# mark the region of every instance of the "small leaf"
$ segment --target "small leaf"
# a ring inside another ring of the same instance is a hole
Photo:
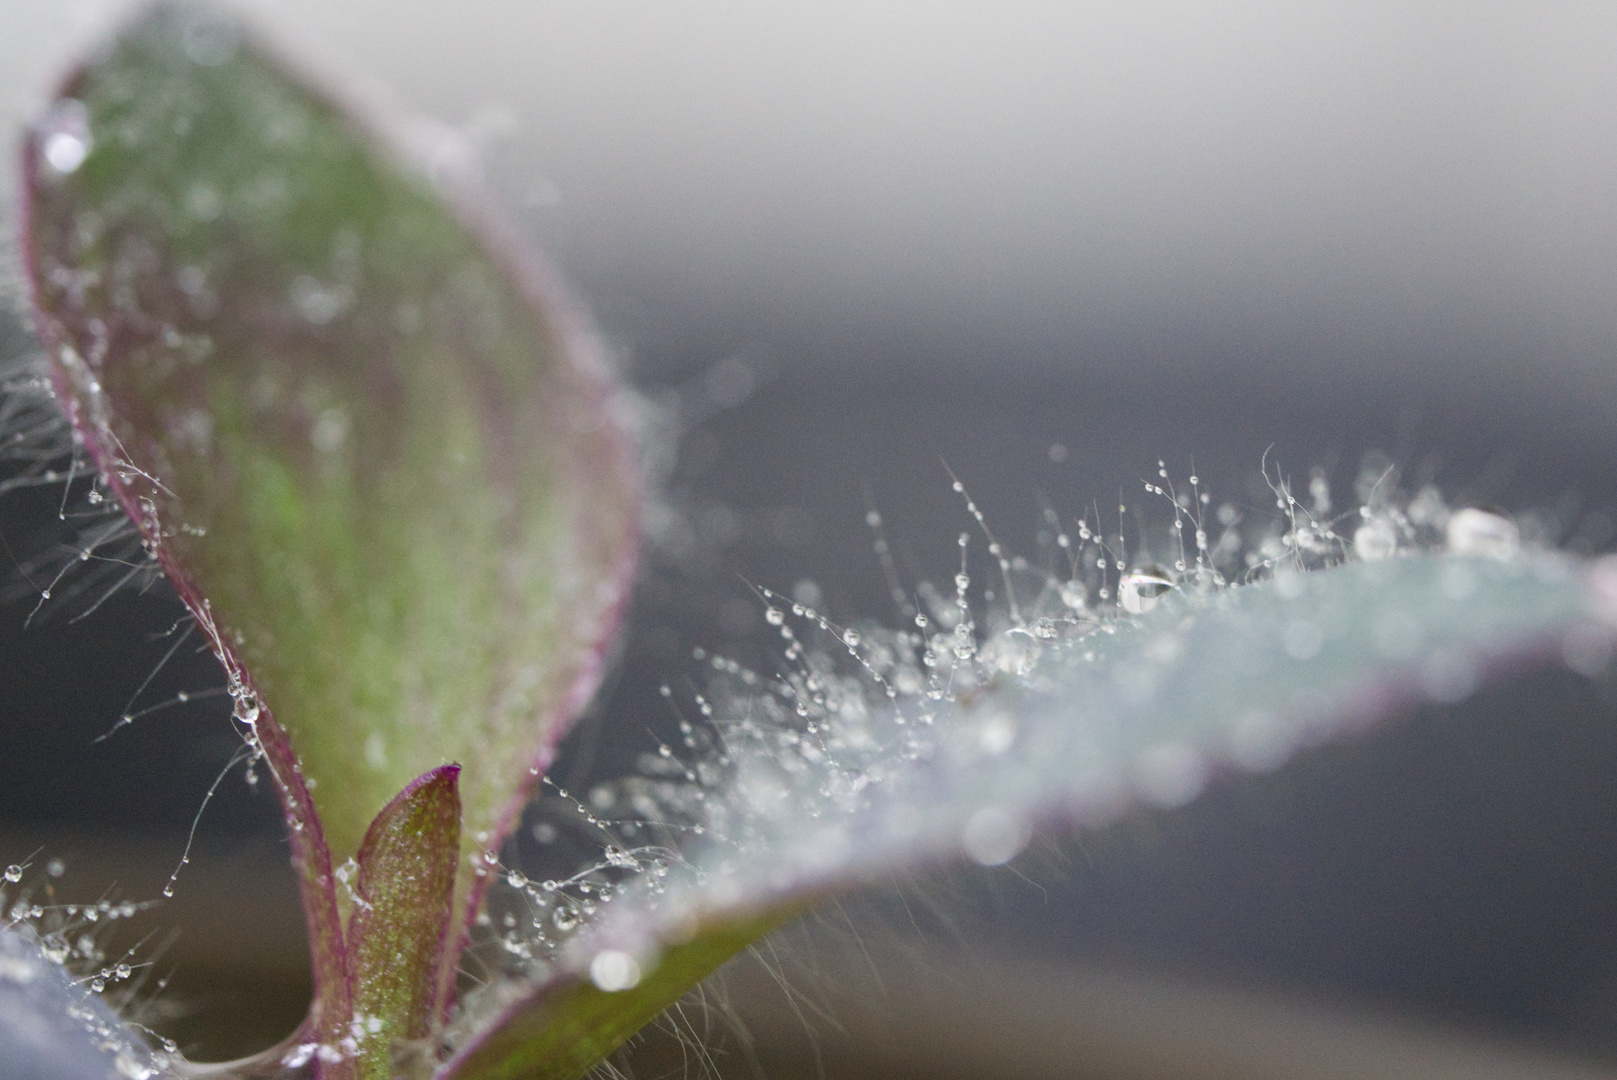
[[[588,1068],[581,1045],[598,1059],[755,935],[829,895],[931,863],[967,859],[992,866],[1014,857],[1036,830],[1105,824],[1136,802],[1175,807],[1191,800],[1218,771],[1271,770],[1297,750],[1385,716],[1402,701],[1457,701],[1500,666],[1566,657],[1609,658],[1617,619],[1617,561],[1588,565],[1541,553],[1507,560],[1425,556],[1349,565],[1232,588],[1170,593],[1142,617],[1077,625],[1045,639],[1013,625],[982,646],[989,658],[954,669],[974,685],[948,699],[855,694],[822,673],[820,686],[843,700],[796,716],[776,696],[742,685],[731,701],[710,694],[732,771],[728,784],[705,794],[707,843],[659,879],[615,899],[611,912],[570,941],[523,989],[506,986],[470,1002],[459,1050],[438,1080],[566,1080]],[[630,958],[641,978],[630,986],[597,977],[602,956]],[[812,753],[782,753],[785,731],[818,735]]]
[[[360,1076],[372,1080],[389,1080],[394,1075],[391,1051],[401,1041],[420,1041],[428,1038],[441,1011],[439,965],[449,944],[452,897],[459,851],[460,804],[457,787],[460,766],[447,765],[421,776],[391,801],[372,824],[359,850],[353,892],[353,912],[348,925],[348,946],[354,1015],[352,1037],[362,1047]]]
[[[627,593],[636,555],[638,491],[631,452],[595,345],[531,259],[492,239],[346,111],[295,75],[231,18],[188,3],[153,6],[67,81],[25,146],[28,261],[40,334],[54,360],[59,393],[109,486],[214,643],[230,678],[240,720],[261,739],[289,807],[322,985],[340,948],[328,902],[330,863],[355,854],[367,824],[408,780],[448,760],[463,761],[464,854],[498,846],[559,738],[593,690]],[[461,909],[479,888],[463,858]]]

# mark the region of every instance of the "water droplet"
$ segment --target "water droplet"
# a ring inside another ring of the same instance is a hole
[[[1287,654],[1292,658],[1299,661],[1311,660],[1318,655],[1324,643],[1324,635],[1318,624],[1309,620],[1296,620],[1287,625],[1283,634],[1283,646]]]
[[[114,1065],[119,1075],[127,1080],[149,1080],[156,1075],[157,1070],[151,1066],[139,1060],[131,1048],[126,1047],[119,1051],[115,1059]]]
[[[774,607],[770,607],[766,609],[765,616],[766,622],[772,626],[781,626],[784,621],[784,611]]]
[[[1029,836],[1026,824],[1017,817],[999,807],[988,807],[973,814],[967,821],[961,833],[961,846],[967,856],[982,866],[997,866],[1008,862],[1018,854],[1026,844]]]
[[[1508,560],[1518,554],[1520,543],[1519,530],[1515,523],[1502,515],[1476,508],[1465,508],[1449,516],[1446,531],[1447,550],[1456,555]]]
[[[310,442],[319,453],[329,455],[337,453],[343,446],[347,439],[350,428],[350,420],[348,414],[340,408],[333,407],[323,410],[310,429]],[[311,318],[311,322],[317,321]]]
[[[1479,677],[1476,664],[1464,653],[1451,649],[1439,649],[1426,658],[1418,674],[1418,683],[1432,700],[1440,704],[1455,704],[1468,698],[1477,688]]]
[[[343,285],[328,287],[311,275],[299,275],[291,284],[288,296],[293,306],[308,323],[315,326],[323,326],[329,323],[345,310],[352,302],[352,290]]]
[[[1135,770],[1138,790],[1145,800],[1165,808],[1176,808],[1192,801],[1205,788],[1209,771],[1205,758],[1194,749],[1181,743],[1167,743],[1147,750],[1138,759]]]
[[[16,883],[21,880],[23,873],[23,868],[15,863],[6,868],[4,875],[5,880],[10,883]]]
[[[1383,518],[1375,518],[1360,526],[1354,531],[1353,544],[1355,556],[1364,561],[1376,561],[1388,558],[1397,552],[1397,536],[1395,527],[1392,522]]]
[[[318,1044],[310,1043],[297,1045],[282,1058],[281,1064],[290,1069],[299,1069],[308,1064],[313,1057]]]
[[[201,66],[214,67],[228,62],[236,53],[240,39],[239,29],[234,19],[225,13],[203,10],[189,12],[181,31],[181,47],[191,61]]]
[[[642,976],[640,964],[632,955],[619,950],[603,950],[592,958],[590,966],[590,978],[597,988],[605,992],[621,992],[632,988],[638,984]]]
[[[54,103],[40,123],[37,132],[41,154],[48,166],[58,174],[66,175],[75,172],[88,156],[94,144],[90,133],[88,111],[82,102],[69,98],[63,98]]]
[[[185,196],[184,205],[186,212],[192,217],[200,221],[209,222],[216,220],[224,210],[224,199],[217,189],[207,184],[196,184],[191,187]]]
[[[1139,615],[1151,610],[1174,585],[1164,570],[1154,567],[1146,567],[1125,573],[1119,583],[1119,602],[1129,614]]]
[[[1573,627],[1564,637],[1562,649],[1563,659],[1569,669],[1586,677],[1593,678],[1601,676],[1610,665],[1613,655],[1613,644],[1607,631],[1599,626],[1585,623]]]
[[[983,723],[978,731],[978,744],[983,753],[993,756],[1001,754],[1010,748],[1015,739],[1017,729],[1015,720],[1007,714],[995,714]]]

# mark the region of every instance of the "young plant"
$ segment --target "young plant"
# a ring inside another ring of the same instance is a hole
[[[1035,830],[1105,822],[1132,801],[1181,805],[1221,769],[1273,769],[1292,752],[1419,696],[1455,701],[1498,666],[1557,656],[1588,672],[1605,666],[1617,617],[1617,567],[1523,548],[1501,516],[1429,505],[1414,515],[1388,489],[1368,493],[1352,527],[1312,516],[1276,482],[1282,526],[1239,574],[1210,532],[1197,477],[1187,497],[1151,484],[1175,518],[1165,566],[1128,565],[1088,522],[1059,544],[1067,564],[1034,573],[987,540],[1006,606],[978,624],[963,537],[957,588],[896,630],[855,632],[765,591],[766,617],[786,643],[782,670],[758,675],[717,659],[715,687],[696,703],[709,720],[624,783],[603,862],[568,880],[535,883],[499,867],[499,852],[567,727],[595,688],[633,578],[641,491],[623,405],[585,327],[538,266],[483,210],[419,170],[226,17],[204,7],[166,3],[146,11],[70,77],[24,143],[24,258],[57,395],[105,490],[134,524],[145,553],[171,580],[223,667],[241,740],[272,778],[283,803],[311,946],[315,993],[306,1022],[286,1044],[210,1075],[479,1080],[580,1076],[736,951],[819,901],[901,866],[963,858],[994,866],[1014,857]],[[495,883],[523,909],[526,932],[505,935],[508,971],[474,992],[458,985],[461,958]],[[129,1077],[198,1070],[128,1034],[99,1038]],[[44,960],[1,937],[0,1009],[6,978]]]

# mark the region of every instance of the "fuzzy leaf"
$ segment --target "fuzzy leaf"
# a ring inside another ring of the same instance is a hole
[[[447,764],[426,774],[399,793],[376,817],[359,848],[353,898],[354,912],[348,922],[348,958],[353,989],[355,1031],[351,1035],[362,1047],[360,1076],[368,1080],[389,1080],[394,1075],[390,1049],[400,1042],[418,1042],[429,1037],[440,1014],[438,964],[450,940],[450,904],[454,897],[456,863],[460,852],[460,796],[455,783],[461,767]]]
[[[122,1020],[82,979],[75,979],[61,964],[49,957],[30,931],[0,922],[0,1075],[10,1080],[98,1080],[103,1077],[145,1079],[168,1075],[169,1055],[151,1052],[140,1033]]]
[[[592,692],[633,572],[638,494],[631,455],[593,343],[532,261],[499,243],[333,100],[300,79],[228,17],[188,4],[153,7],[66,82],[25,147],[29,261],[41,334],[55,360],[60,392],[107,482],[219,647],[238,690],[238,716],[285,729],[336,862],[355,854],[370,819],[411,779],[451,759],[461,761],[467,854],[498,844],[565,728]]]
[[[837,720],[819,716],[820,748],[791,761],[773,734],[747,749],[745,727],[768,715],[768,695],[755,691],[721,707],[717,718],[736,771],[707,820],[717,838],[661,880],[614,900],[611,912],[572,940],[527,986],[470,1002],[460,1050],[438,1080],[564,1080],[584,1072],[583,1044],[598,1058],[757,933],[778,924],[818,898],[929,863],[962,858],[993,865],[1011,858],[1037,829],[1103,824],[1134,802],[1170,806],[1188,802],[1216,772],[1274,769],[1297,749],[1385,716],[1402,701],[1460,699],[1500,666],[1566,656],[1583,669],[1609,658],[1617,619],[1617,562],[1586,564],[1535,554],[1506,561],[1432,555],[1362,563],[1209,592],[1169,595],[1142,617],[1087,626],[1045,639],[1014,626],[983,646],[996,652],[982,682],[942,707],[923,696],[854,704],[867,747],[847,739],[836,763],[824,764]]]

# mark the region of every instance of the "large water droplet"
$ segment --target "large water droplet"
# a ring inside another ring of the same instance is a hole
[[[293,306],[306,321],[315,326],[324,326],[345,310],[352,303],[352,290],[342,286],[328,287],[312,275],[301,275],[292,282],[289,291],[289,298]]]
[[[1448,549],[1452,554],[1508,560],[1519,552],[1519,530],[1515,523],[1504,516],[1475,508],[1466,508],[1453,513],[1447,521],[1446,538]]]
[[[119,1075],[127,1080],[149,1080],[156,1075],[156,1069],[139,1059],[131,1048],[125,1048],[119,1052],[115,1059],[115,1067]]]
[[[1355,530],[1353,538],[1354,553],[1360,559],[1366,561],[1376,561],[1391,557],[1397,551],[1397,536],[1393,523],[1381,517],[1370,521]]]
[[[981,866],[997,866],[1008,862],[1022,850],[1028,840],[1028,828],[1021,819],[998,807],[989,807],[978,811],[969,818],[961,833],[961,846],[966,855]]]
[[[56,173],[65,175],[76,171],[88,156],[93,146],[88,120],[88,112],[83,103],[71,98],[64,98],[54,103],[39,124],[37,131],[40,152],[46,164]]]
[[[1173,586],[1166,573],[1154,567],[1147,567],[1126,573],[1119,582],[1119,602],[1129,614],[1139,615],[1151,610]]]
[[[606,992],[618,992],[630,989],[638,984],[642,976],[640,965],[634,957],[620,950],[603,950],[592,958],[590,966],[590,978],[597,988]]]

